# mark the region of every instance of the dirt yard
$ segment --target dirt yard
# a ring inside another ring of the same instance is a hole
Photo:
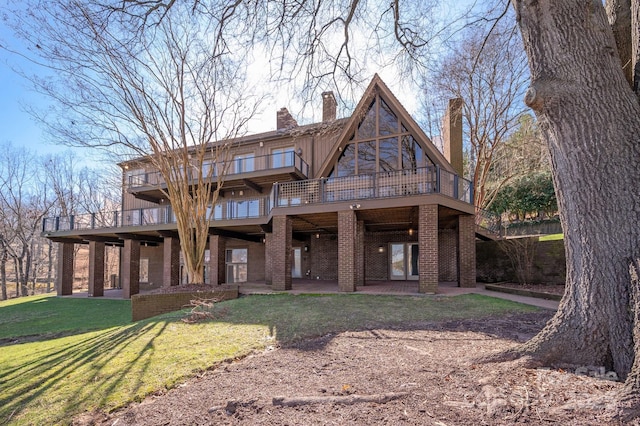
[[[535,334],[551,316],[549,311],[482,320],[416,324],[406,328],[380,329],[328,335],[284,348],[274,348],[208,371],[176,388],[114,413],[87,413],[76,418],[73,424],[128,425],[347,425],[507,425],[516,424],[599,425],[618,424],[603,417],[604,409],[621,383],[588,376],[595,370],[583,368],[577,371],[588,375],[574,374],[577,366],[558,368],[525,368],[522,361],[498,363],[479,363],[478,358],[511,347]]]

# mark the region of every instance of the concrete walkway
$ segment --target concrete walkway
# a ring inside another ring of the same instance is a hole
[[[475,288],[459,288],[455,282],[439,282],[437,296],[454,296],[464,294],[477,294],[509,300],[516,302],[556,311],[560,302],[537,298],[504,293],[495,291],[486,290],[483,284],[478,283]],[[358,286],[355,291],[361,294],[411,296],[416,297],[428,297],[433,295],[418,293],[418,281],[373,281],[364,286]],[[294,279],[292,285],[292,290],[285,292],[291,294],[347,294],[339,292],[337,282],[333,281],[326,281]],[[239,287],[239,292],[246,295],[255,294],[269,294],[280,293],[264,283],[242,283]],[[122,289],[105,289],[103,299],[122,299]],[[71,297],[88,297],[88,292],[75,292]]]

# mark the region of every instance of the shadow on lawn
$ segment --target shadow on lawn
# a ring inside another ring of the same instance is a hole
[[[130,300],[63,298],[52,295],[43,295],[35,298],[26,298],[14,304],[4,305],[0,308],[0,346],[43,340],[82,333],[92,330],[97,330],[130,324]]]
[[[82,383],[94,383],[103,382],[97,387],[90,387],[101,394],[101,402],[135,369],[138,380],[129,386],[126,392],[133,396],[141,385],[140,379],[150,363],[155,339],[163,333],[168,325],[166,321],[137,323],[124,328],[118,328],[110,331],[87,333],[87,337],[80,340],[74,338],[72,343],[65,345],[55,352],[43,350],[35,355],[30,362],[21,364],[13,369],[4,370],[0,383],[0,387],[11,390],[0,401],[0,424],[10,423],[12,418],[33,403],[44,405],[63,404],[61,413],[75,412],[78,406],[84,406],[88,399],[95,397],[82,386],[73,385],[65,388],[64,380],[79,380],[81,375]],[[107,365],[117,359],[121,352],[140,339],[147,342],[139,348],[134,362],[120,364],[121,368],[111,369],[111,375],[105,376],[103,370]],[[58,400],[51,399],[61,397],[50,393],[64,392],[66,388],[75,390],[64,395]],[[57,420],[65,421],[64,417]]]

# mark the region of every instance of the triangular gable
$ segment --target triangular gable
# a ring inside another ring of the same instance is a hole
[[[448,171],[455,173],[454,169],[444,156],[435,146],[395,96],[389,89],[379,76],[375,74],[350,118],[343,128],[342,132],[331,149],[329,155],[320,168],[316,177],[327,177],[336,163],[342,151],[350,141],[357,128],[364,119],[375,96],[378,94],[400,121],[408,131],[425,149],[425,153],[435,164]]]

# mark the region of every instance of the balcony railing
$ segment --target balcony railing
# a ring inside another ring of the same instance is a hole
[[[43,232],[48,232],[113,228],[137,226],[145,226],[171,224],[176,223],[176,218],[170,206],[158,207],[75,215],[60,217],[45,218],[43,222]],[[267,216],[271,209],[271,200],[269,196],[237,200],[230,200],[213,205],[207,209],[211,220],[225,220],[257,218]]]
[[[316,204],[434,194],[441,194],[471,204],[473,200],[473,190],[471,181],[436,167],[333,178],[327,178],[278,183],[274,184],[271,195],[263,197],[228,200],[211,206],[209,212],[211,220],[228,220],[267,217],[274,207],[290,207]],[[128,210],[45,218],[43,222],[43,232],[48,232],[170,224],[176,221],[170,206]]]
[[[406,170],[333,178],[329,178],[281,183],[275,186],[274,203],[275,207],[298,206],[308,204],[325,203],[410,196],[439,193],[471,204],[473,198],[471,182],[454,174],[436,167],[427,167],[414,170]]]
[[[292,167],[298,170],[306,177],[309,173],[309,166],[295,151],[288,151],[260,156],[245,155],[243,156],[237,156],[221,164],[217,164],[213,161],[204,162],[202,165],[202,176],[206,176],[217,177],[219,171],[227,169],[225,180],[235,175],[268,170],[275,170]],[[130,172],[126,184],[128,188],[134,188],[163,185],[165,182],[160,172],[146,172],[140,171],[139,173],[135,172]],[[189,179],[196,179],[197,175],[196,170],[190,170]]]

